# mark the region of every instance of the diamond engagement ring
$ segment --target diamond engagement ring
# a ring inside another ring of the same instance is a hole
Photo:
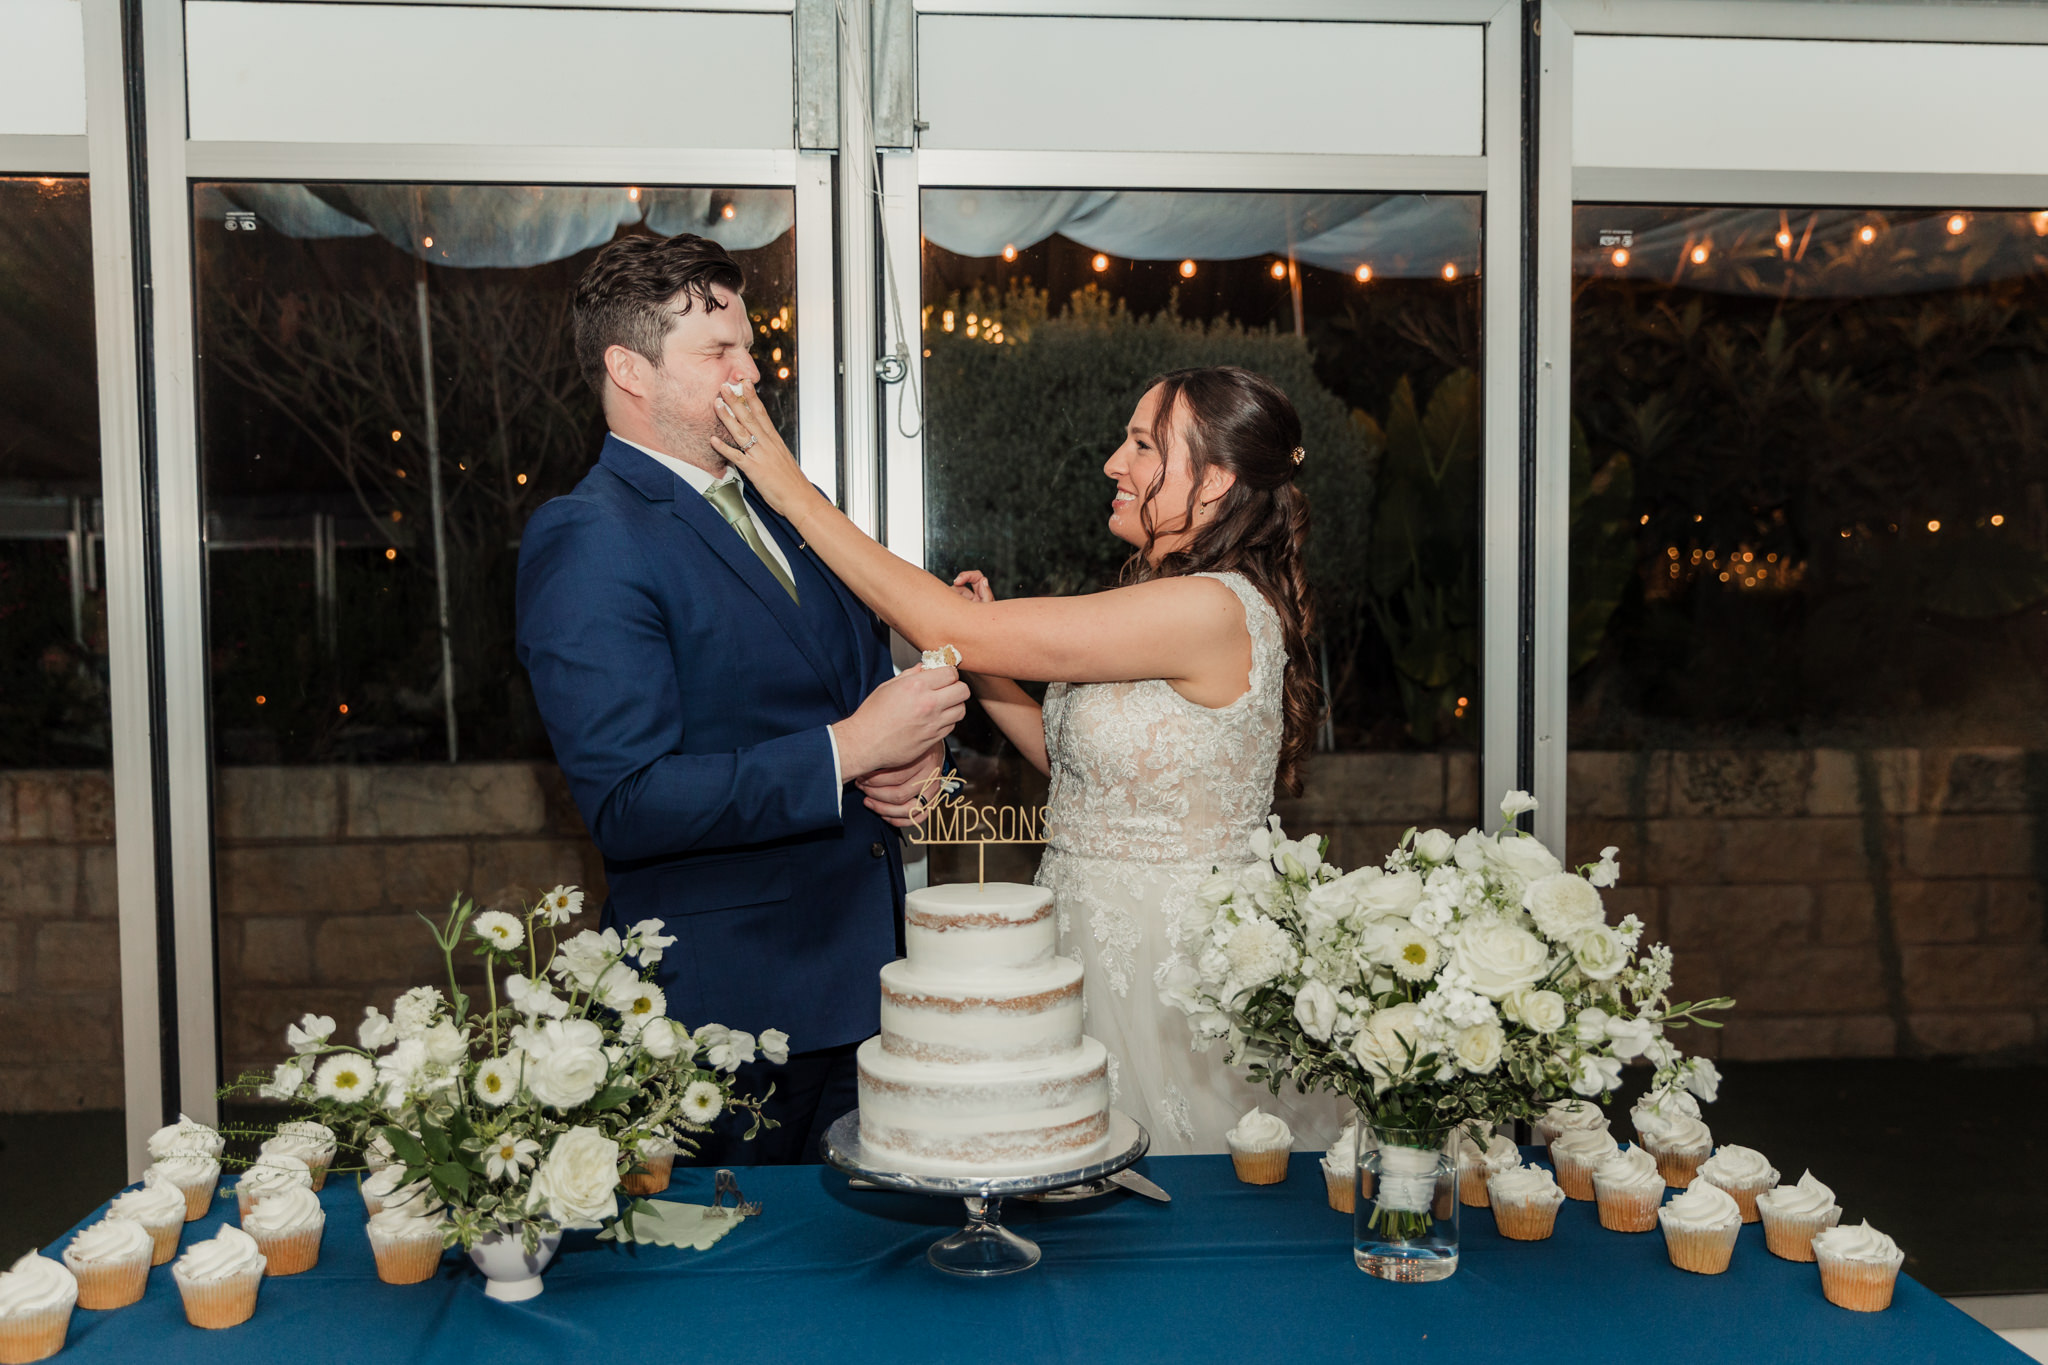
[[[743,453],[750,451],[758,441],[758,436],[754,435],[749,437],[747,441],[740,448]]]

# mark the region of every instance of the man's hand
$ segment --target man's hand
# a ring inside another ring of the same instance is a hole
[[[953,668],[912,668],[876,688],[853,714],[832,727],[839,749],[842,777],[859,783],[891,770],[905,769],[926,758],[964,716],[970,690]]]
[[[936,744],[926,753],[904,766],[880,771],[860,780],[858,784],[867,807],[898,828],[908,828],[923,819],[929,804],[937,799],[936,783],[928,791],[923,784],[943,770],[945,755],[943,744]]]

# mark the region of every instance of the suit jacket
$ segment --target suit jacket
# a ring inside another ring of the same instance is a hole
[[[836,783],[827,729],[892,674],[885,628],[805,546],[786,520],[754,501],[788,558],[801,601],[796,604],[702,495],[647,455],[609,436],[597,463],[571,493],[544,504],[526,526],[519,559],[517,645],[561,769],[605,863],[610,892],[601,923],[625,929],[642,918],[660,918],[677,939],[658,969],[670,1016],[693,1026],[709,1021],[754,1032],[780,1027],[800,1051],[847,1044],[875,1033],[879,1007],[878,969],[898,954],[903,877],[897,833]]]

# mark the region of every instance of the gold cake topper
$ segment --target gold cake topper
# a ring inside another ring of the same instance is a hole
[[[956,776],[947,776],[942,768],[934,770],[920,785],[913,804],[920,812],[904,835],[911,843],[923,846],[976,846],[978,854],[977,884],[985,885],[986,846],[1044,844],[1045,840],[1046,807],[976,803],[963,794],[964,783]]]

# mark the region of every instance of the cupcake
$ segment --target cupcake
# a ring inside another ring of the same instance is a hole
[[[1706,1125],[1697,1118],[1674,1112],[1638,1116],[1637,1129],[1640,1143],[1655,1157],[1669,1187],[1684,1189],[1692,1184],[1698,1168],[1712,1150],[1712,1136]]]
[[[1461,1133],[1457,1146],[1459,1201],[1467,1207],[1488,1207],[1490,1202],[1486,1183],[1492,1175],[1519,1167],[1521,1159],[1519,1148],[1509,1136],[1493,1133],[1484,1151],[1467,1134]]]
[[[1866,1220],[1858,1226],[1834,1226],[1821,1231],[1812,1240],[1812,1251],[1818,1262],[1824,1295],[1830,1302],[1847,1309],[1864,1312],[1883,1311],[1890,1303],[1904,1254],[1890,1237],[1874,1229]]]
[[[275,1277],[291,1275],[309,1269],[317,1263],[325,1216],[319,1197],[308,1187],[292,1186],[266,1193],[258,1206],[242,1218],[242,1227],[256,1243],[267,1264],[266,1274]]]
[[[195,1152],[218,1160],[224,1149],[224,1140],[214,1128],[197,1122],[181,1113],[177,1121],[158,1130],[147,1140],[147,1149],[152,1161],[161,1161],[174,1154]]]
[[[181,1295],[188,1323],[196,1327],[213,1329],[237,1326],[252,1316],[266,1263],[252,1236],[234,1225],[223,1225],[214,1238],[193,1244],[172,1266],[172,1275]]]
[[[80,1293],[74,1275],[57,1260],[29,1251],[0,1276],[0,1365],[25,1365],[54,1355],[63,1348],[71,1314]]]
[[[1757,1195],[1756,1204],[1763,1226],[1767,1248],[1774,1254],[1786,1260],[1809,1262],[1814,1261],[1813,1238],[1822,1231],[1836,1226],[1841,1213],[1831,1190],[1807,1171],[1794,1187],[1777,1186]]]
[[[1698,1177],[1715,1184],[1733,1196],[1742,1212],[1744,1223],[1758,1222],[1759,1217],[1757,1202],[1759,1196],[1777,1185],[1780,1175],[1759,1151],[1738,1145],[1723,1145],[1698,1167]]]
[[[236,1187],[239,1214],[245,1219],[265,1197],[290,1188],[314,1189],[311,1169],[298,1157],[281,1153],[263,1152],[241,1176]]]
[[[1255,1106],[1225,1135],[1237,1176],[1242,1182],[1259,1185],[1279,1183],[1286,1178],[1289,1155],[1293,1139],[1291,1131],[1285,1121]]]
[[[1531,1241],[1548,1239],[1552,1234],[1557,1210],[1566,1198],[1550,1172],[1536,1166],[1519,1166],[1488,1177],[1488,1193],[1497,1228],[1502,1236],[1514,1240]]]
[[[1330,1208],[1348,1214],[1354,1211],[1360,1182],[1365,1182],[1364,1194],[1370,1196],[1373,1174],[1362,1166],[1363,1151],[1371,1148],[1371,1130],[1353,1116],[1346,1124],[1321,1162]]]
[[[1695,1119],[1702,1118],[1702,1113],[1697,1099],[1684,1089],[1665,1088],[1648,1092],[1637,1101],[1630,1114],[1631,1122],[1640,1138],[1643,1133],[1644,1120],[1677,1115]]]
[[[1659,1204],[1667,1187],[1654,1158],[1641,1146],[1620,1147],[1593,1169],[1592,1178],[1601,1226],[1610,1230],[1626,1232],[1646,1232],[1657,1228]]]
[[[62,1260],[77,1282],[77,1307],[90,1310],[118,1309],[137,1302],[143,1295],[156,1244],[154,1238],[140,1224],[130,1220],[107,1218],[80,1231],[66,1248]]]
[[[1593,1181],[1594,1170],[1618,1150],[1616,1141],[1605,1127],[1597,1129],[1573,1129],[1560,1132],[1550,1145],[1550,1153],[1558,1184],[1569,1198],[1591,1203],[1596,1197]]]
[[[153,1180],[169,1184],[179,1190],[186,1202],[185,1218],[188,1223],[203,1217],[211,1207],[221,1167],[217,1158],[195,1151],[173,1153],[155,1161],[145,1173],[145,1183]]]
[[[1658,1212],[1671,1262],[1678,1268],[1703,1274],[1718,1274],[1727,1270],[1742,1222],[1741,1213],[1733,1197],[1718,1186],[1699,1180],[1672,1197]]]
[[[390,1165],[379,1170],[360,1181],[359,1190],[364,1202],[367,1215],[373,1216],[379,1212],[386,1202],[396,1202],[393,1197],[403,1186],[406,1169],[403,1165]]]
[[[309,1121],[295,1121],[281,1124],[274,1136],[264,1142],[260,1150],[262,1156],[287,1155],[299,1158],[307,1165],[311,1176],[311,1188],[316,1191],[321,1189],[336,1152],[335,1134],[325,1125]]]
[[[377,1173],[393,1165],[397,1160],[395,1151],[383,1133],[379,1132],[363,1149],[364,1163],[370,1173]]]
[[[154,1244],[152,1265],[166,1264],[175,1256],[186,1214],[185,1197],[176,1187],[165,1181],[150,1183],[117,1196],[109,1206],[108,1217],[136,1222],[152,1236]]]
[[[390,1284],[414,1284],[433,1277],[442,1257],[446,1216],[440,1203],[434,1200],[422,1181],[411,1197],[390,1201],[367,1223],[367,1233],[374,1253],[379,1279]]]
[[[622,1177],[621,1185],[624,1193],[636,1196],[650,1196],[664,1191],[669,1185],[677,1147],[666,1138],[657,1136],[640,1140],[637,1146],[637,1159],[634,1169]]]
[[[1606,1131],[1609,1127],[1609,1120],[1598,1106],[1587,1100],[1574,1099],[1553,1103],[1543,1116],[1535,1120],[1532,1125],[1537,1141],[1546,1145],[1552,1143],[1559,1134],[1566,1131],[1595,1129]]]

